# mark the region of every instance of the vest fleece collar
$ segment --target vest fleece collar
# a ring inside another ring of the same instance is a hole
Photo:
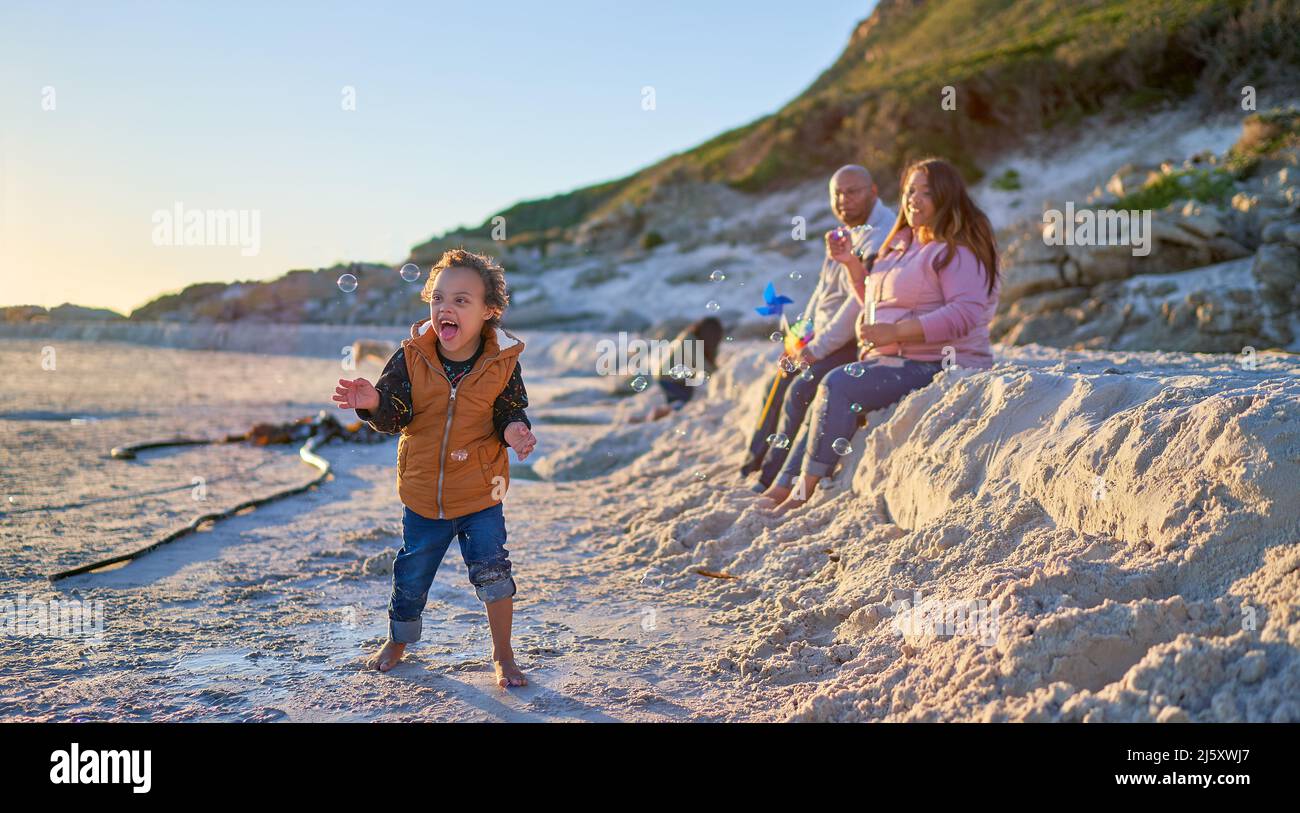
[[[515,355],[523,351],[522,340],[500,327],[490,328],[486,324],[480,336],[484,343],[482,356],[489,358],[500,355]],[[414,345],[427,358],[436,358],[437,333],[430,330],[433,324],[432,319],[425,319],[412,324],[410,333],[411,337],[402,343]]]

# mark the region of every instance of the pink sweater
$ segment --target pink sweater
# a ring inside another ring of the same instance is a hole
[[[878,259],[866,281],[866,302],[876,297],[876,323],[894,323],[910,318],[919,318],[926,341],[917,343],[899,343],[873,348],[865,357],[888,355],[923,361],[943,361],[945,345],[955,350],[955,362],[962,367],[987,368],[992,366],[989,326],[998,302],[1000,280],[989,294],[984,267],[969,248],[958,245],[955,255],[941,272],[933,269],[947,245],[939,240],[924,245],[914,239],[906,252],[892,251]],[[906,241],[909,230],[904,227],[894,238],[892,246]],[[870,308],[864,306],[859,320],[866,322]]]

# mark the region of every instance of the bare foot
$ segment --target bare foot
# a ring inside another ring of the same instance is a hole
[[[367,666],[383,672],[387,672],[399,663],[403,656],[406,644],[389,640],[382,649],[367,661]]]
[[[782,517],[804,506],[808,500],[801,499],[790,496],[770,511],[772,515],[778,517]]]
[[[790,493],[791,489],[774,483],[763,493],[755,504],[758,510],[770,512],[775,509],[785,501]]]
[[[504,688],[512,686],[527,686],[527,680],[514,661],[512,653],[502,658],[493,658],[493,665],[499,687]]]

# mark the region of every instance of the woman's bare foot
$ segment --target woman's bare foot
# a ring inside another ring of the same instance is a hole
[[[493,656],[493,665],[499,687],[504,688],[512,686],[527,686],[527,680],[515,662],[511,652],[500,658]]]
[[[382,649],[367,661],[367,666],[383,672],[387,672],[399,663],[403,656],[406,644],[389,640]]]
[[[772,511],[784,502],[787,498],[791,490],[790,488],[773,483],[760,497],[755,504],[760,511]]]
[[[806,504],[816,488],[821,477],[805,474],[797,489],[787,489],[785,499],[771,512],[774,516],[781,517],[799,509]]]
[[[782,517],[802,507],[806,504],[807,500],[798,498],[791,495],[769,512],[774,516]]]

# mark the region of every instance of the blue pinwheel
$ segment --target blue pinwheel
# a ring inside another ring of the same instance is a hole
[[[764,300],[766,304],[755,309],[758,314],[766,316],[777,315],[783,315],[783,309],[785,305],[793,303],[793,300],[785,296],[777,294],[773,283],[769,282],[764,290]]]

